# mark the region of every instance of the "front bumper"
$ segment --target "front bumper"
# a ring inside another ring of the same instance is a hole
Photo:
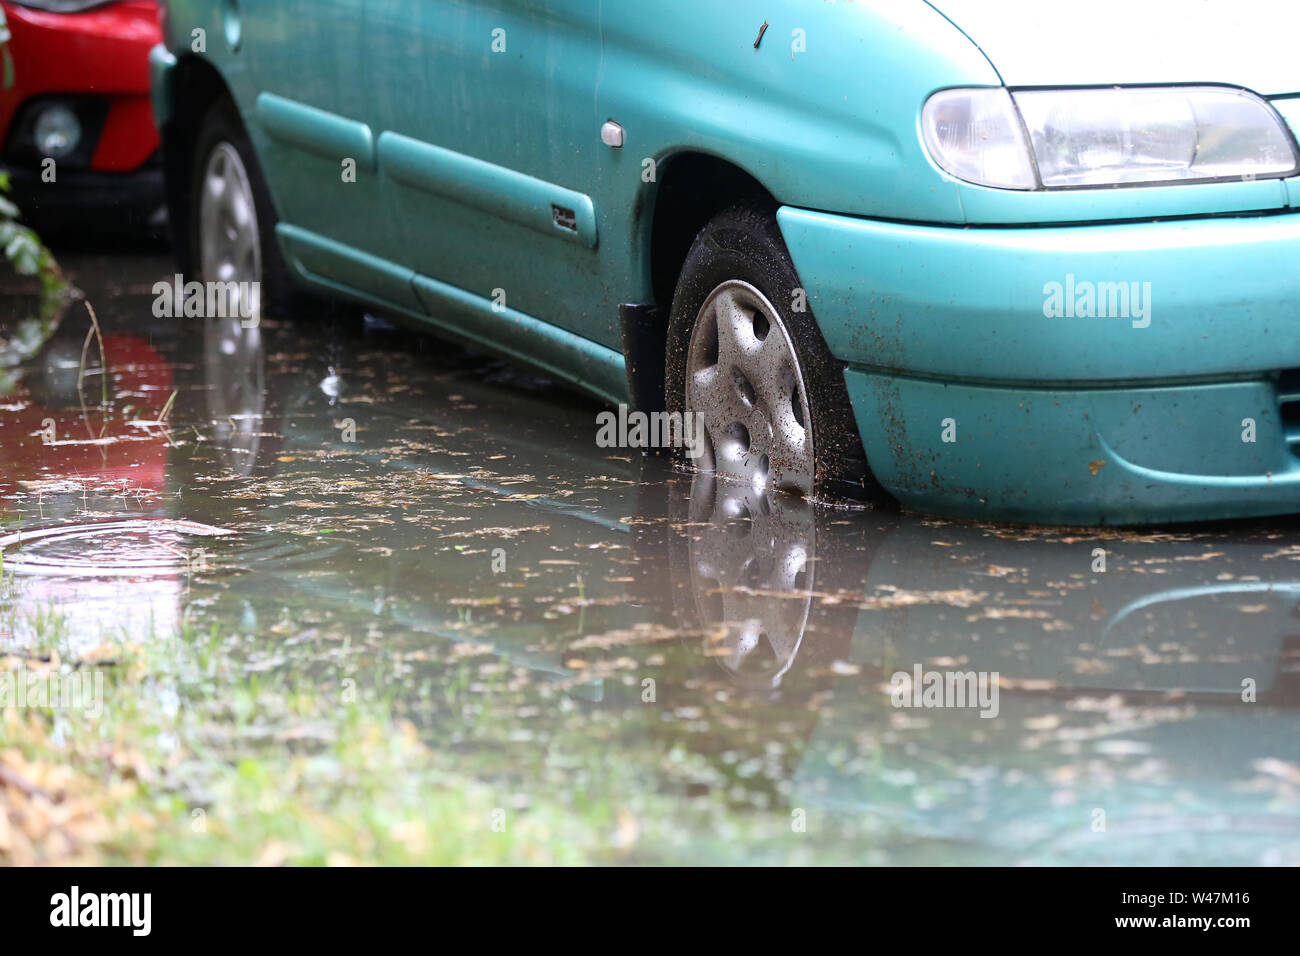
[[[39,170],[20,167],[5,167],[11,178],[11,199],[18,207],[24,220],[42,233],[59,236],[82,232],[93,234],[125,232],[138,237],[165,235],[166,229],[162,168],[156,157],[135,171],[120,173],[85,170],[59,170],[55,183],[44,183]]]
[[[868,459],[879,482],[905,505],[923,511],[991,519],[1078,525],[1139,524],[1258,516],[1300,512],[1300,460],[1289,448],[1276,384],[1264,381],[1144,388],[1070,389],[1016,388],[956,384],[849,369],[845,372],[848,391]]]
[[[1300,269],[1300,214],[1068,227],[959,229],[867,221],[785,208],[778,217],[811,306],[833,354],[847,364],[846,383],[868,458],[879,482],[905,505],[921,510],[985,518],[1076,524],[1132,524],[1255,516],[1300,512]],[[1061,308],[1064,288],[1077,308]]]
[[[77,167],[107,173],[121,173],[138,169],[159,146],[149,101],[150,79],[148,58],[150,49],[162,40],[157,3],[150,0],[123,0],[78,12],[53,12],[8,4],[4,6],[12,38],[9,47],[13,60],[12,85],[0,89],[0,138],[4,143],[4,160],[14,166],[35,165],[40,158],[31,143],[15,141],[14,135],[26,108],[41,99],[92,99],[103,104],[105,115],[89,154],[78,158]],[[60,174],[74,163],[60,162]]]

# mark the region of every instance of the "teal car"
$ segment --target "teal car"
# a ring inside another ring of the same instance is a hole
[[[305,309],[303,292],[341,297],[529,364],[609,403],[702,419],[705,440],[682,461],[737,481],[825,499],[876,497],[919,510],[970,517],[1088,525],[1166,522],[1294,513],[1300,500],[1300,98],[1300,7],[1284,0],[1067,4],[1058,0],[804,0],[614,3],[597,0],[171,0],[151,63],[171,214],[184,277],[239,285],[249,310],[270,315]]]

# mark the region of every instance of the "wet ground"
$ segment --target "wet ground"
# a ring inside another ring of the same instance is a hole
[[[224,635],[219,652],[244,680],[283,674],[381,699],[430,746],[520,814],[544,799],[581,810],[596,803],[617,808],[618,828],[600,837],[631,860],[910,863],[1300,864],[1300,524],[1287,520],[1144,533],[1056,531],[965,524],[897,513],[821,510],[676,474],[660,460],[595,447],[597,405],[510,367],[410,330],[316,314],[245,330],[235,321],[154,318],[152,284],[174,271],[162,252],[62,256],[63,266],[97,310],[106,376],[80,306],[0,396],[0,542],[7,588],[0,606],[0,654],[39,650],[42,622],[57,613],[69,656],[99,646],[107,634],[139,644],[180,640],[183,627]],[[974,674],[986,697],[961,702],[922,694],[928,674]],[[157,691],[183,711],[203,690],[185,674],[206,664],[180,645],[182,664]]]

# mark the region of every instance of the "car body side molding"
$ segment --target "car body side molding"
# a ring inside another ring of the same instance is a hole
[[[500,166],[386,130],[379,136],[378,153],[383,172],[397,183],[472,207],[547,235],[595,248],[598,240],[594,204],[588,195]]]
[[[345,159],[354,159],[359,167],[373,172],[376,167],[374,135],[368,125],[323,110],[269,93],[263,92],[256,98],[255,115],[260,126],[275,140],[311,153],[340,162]]]
[[[275,230],[288,262],[309,285],[393,312],[401,317],[431,323],[453,340],[490,351],[567,382],[610,404],[627,403],[630,397],[624,357],[620,352],[494,301],[292,225],[281,222]]]

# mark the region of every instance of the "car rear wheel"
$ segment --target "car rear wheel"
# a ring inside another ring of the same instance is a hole
[[[688,254],[674,296],[669,324],[666,363],[666,408],[671,412],[689,412],[703,420],[705,443],[694,467],[734,482],[826,500],[886,498],[871,477],[845,389],[842,366],[830,354],[813,317],[772,213],[740,206],[720,213],[701,230]]]
[[[208,111],[197,138],[191,182],[191,244],[201,281],[246,283],[250,302],[257,320],[264,316],[287,317],[304,304],[304,297],[294,284],[275,238],[276,212],[256,158],[232,101],[223,98]]]
[[[262,251],[255,203],[247,169],[238,152],[230,142],[222,141],[215,144],[209,154],[201,179],[198,223],[199,227],[199,267],[206,280],[237,283],[240,290],[248,289],[249,301],[237,303],[250,315],[260,318],[260,286],[262,278]]]

